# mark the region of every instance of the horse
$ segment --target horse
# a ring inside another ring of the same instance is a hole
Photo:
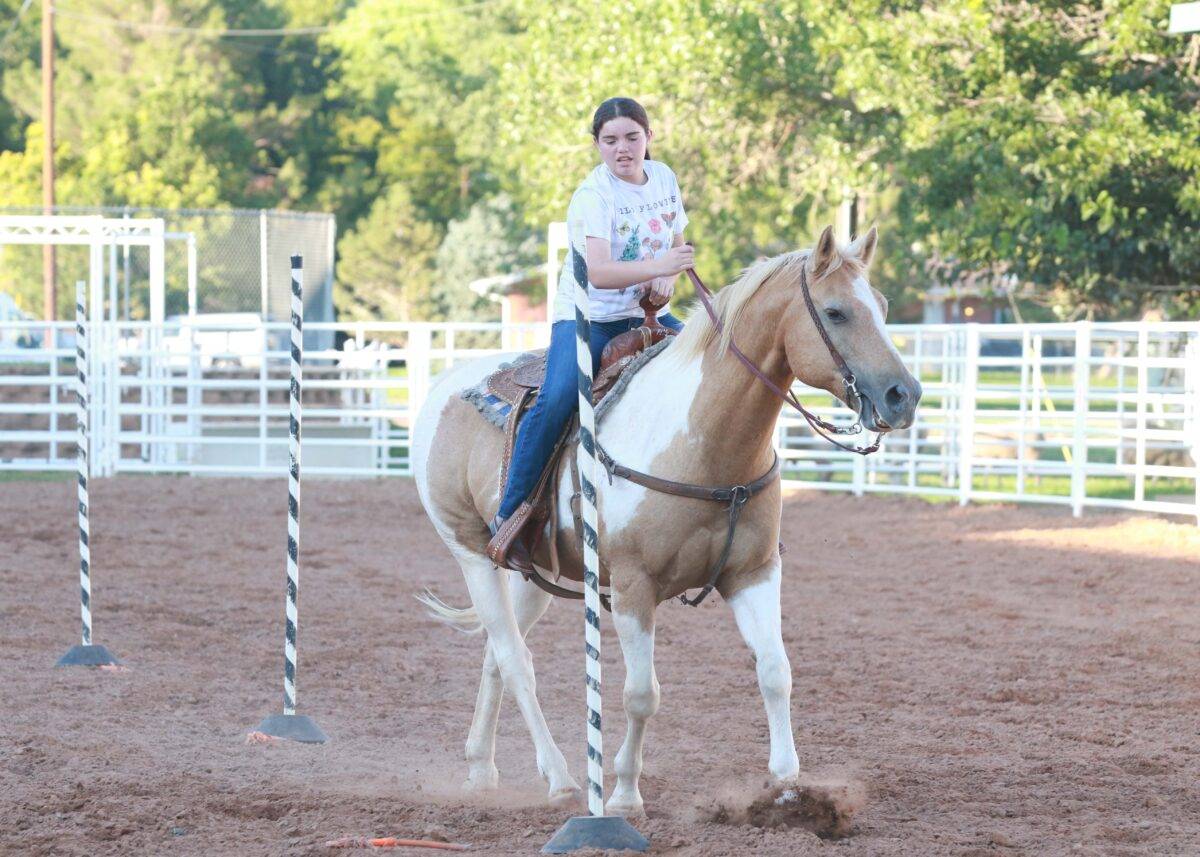
[[[812,250],[796,250],[753,264],[714,298],[715,319],[695,314],[674,341],[635,374],[598,427],[597,440],[616,463],[660,478],[699,485],[745,485],[766,473],[777,460],[773,441],[781,400],[727,352],[737,346],[782,391],[796,379],[827,391],[857,411],[863,427],[883,431],[911,426],[921,391],[885,331],[887,301],[866,279],[878,237],[874,227],[844,248],[826,227]],[[461,396],[515,355],[498,354],[455,366],[435,383],[414,424],[411,457],[419,497],[434,527],[461,567],[472,605],[458,610],[428,592],[419,597],[437,619],[468,633],[487,633],[482,675],[465,750],[468,790],[496,790],[495,736],[503,691],[511,693],[532,737],[538,766],[552,803],[574,802],[580,791],[550,733],[536,695],[535,672],[525,636],[546,610],[552,597],[521,575],[496,569],[487,557],[488,527],[500,500],[499,475],[504,436]],[[661,700],[653,662],[657,606],[704,583],[726,546],[730,518],[724,505],[657,492],[618,477],[598,490],[600,583],[609,587],[612,618],[627,669],[623,697],[628,729],[614,763],[617,782],[605,806],[608,814],[633,815],[645,812],[639,788],[645,731]],[[733,611],[738,629],[752,652],[769,728],[768,770],[777,783],[794,781],[800,772],[791,723],[791,667],[782,641],[780,528],[782,496],[778,477],[745,504],[716,589]],[[570,507],[575,482],[564,467],[555,485],[557,504],[545,536],[558,546],[558,573],[581,581],[583,562]],[[857,396],[850,391],[817,324],[818,318],[854,375]],[[549,573],[543,550],[534,561],[545,577]]]

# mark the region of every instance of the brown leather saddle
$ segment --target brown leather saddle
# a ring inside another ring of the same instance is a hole
[[[542,586],[546,581],[533,569],[532,559],[543,536],[546,524],[554,513],[554,476],[558,473],[563,453],[574,430],[574,421],[565,428],[531,494],[501,527],[488,544],[487,554],[497,567],[519,571]],[[505,426],[505,441],[500,476],[501,492],[506,483],[520,420],[532,405],[545,377],[546,353],[541,351],[533,358],[497,371],[486,379],[488,392],[512,406]],[[648,295],[639,303],[646,314],[642,326],[615,337],[602,352],[600,370],[593,382],[593,403],[597,405],[612,388],[620,375],[642,350],[675,333],[658,322],[655,316],[661,305],[653,305]],[[571,591],[555,587],[560,595]]]
[[[620,375],[639,353],[670,336],[674,336],[676,332],[662,325],[657,318],[657,311],[663,306],[653,302],[648,294],[639,303],[645,314],[642,324],[636,328],[613,338],[602,351],[599,372],[593,382],[593,400],[596,404],[612,387]]]

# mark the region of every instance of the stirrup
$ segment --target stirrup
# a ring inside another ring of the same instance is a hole
[[[487,546],[487,555],[497,567],[520,572],[527,575],[534,572],[532,560],[527,547],[521,538],[522,532],[530,517],[533,510],[532,506],[527,502],[522,504],[512,516],[497,523],[498,516],[489,523],[488,527],[492,535]]]

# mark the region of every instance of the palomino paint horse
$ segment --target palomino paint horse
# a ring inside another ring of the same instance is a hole
[[[745,484],[767,472],[774,460],[772,438],[782,403],[727,351],[731,338],[777,386],[786,390],[795,378],[844,398],[844,383],[805,303],[799,282],[805,268],[815,309],[858,381],[860,420],[868,428],[909,427],[921,392],[885,333],[886,302],[865,278],[877,242],[874,229],[843,250],[826,228],[813,252],[795,251],[756,264],[716,297],[716,312],[723,322],[723,334],[704,315],[694,316],[673,344],[636,374],[598,429],[598,440],[621,465],[666,479],[710,486]],[[466,744],[467,788],[485,790],[499,786],[493,751],[502,692],[510,692],[527,724],[551,801],[571,800],[579,789],[550,733],[536,697],[534,669],[524,637],[546,609],[552,597],[515,573],[495,569],[486,556],[487,523],[498,508],[502,434],[459,396],[513,356],[497,355],[453,368],[434,387],[415,424],[412,458],[419,495],[435,527],[462,568],[473,606],[458,611],[427,595],[423,599],[439,618],[466,631],[486,630],[487,644],[473,721]],[[639,782],[645,726],[660,704],[653,657],[656,606],[705,582],[725,544],[728,518],[725,505],[654,492],[619,478],[599,492],[601,583],[611,586],[613,619],[627,668],[623,697],[628,731],[614,762],[618,782],[606,805],[611,814],[641,813]],[[790,719],[791,672],[781,633],[780,487],[777,480],[745,505],[729,559],[717,588],[733,610],[739,630],[753,652],[770,733],[769,772],[782,782],[800,773]],[[558,485],[557,541],[562,575],[580,580],[582,564],[570,514],[571,478],[565,471]]]

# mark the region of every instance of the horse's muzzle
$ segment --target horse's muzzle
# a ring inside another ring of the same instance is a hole
[[[860,391],[859,416],[862,426],[869,431],[882,432],[905,429],[911,426],[915,417],[916,408],[922,395],[921,384],[910,376],[902,381],[891,384],[881,396],[873,396],[870,392]]]

